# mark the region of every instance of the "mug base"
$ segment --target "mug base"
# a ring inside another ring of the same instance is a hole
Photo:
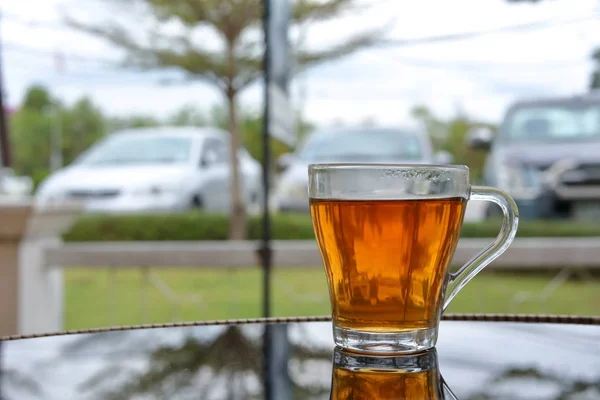
[[[345,349],[362,353],[376,353],[387,354],[394,353],[403,354],[418,353],[433,348],[437,340],[437,328],[427,328],[409,331],[387,333],[379,332],[367,332],[346,328],[339,327],[334,325],[333,332],[335,344]]]

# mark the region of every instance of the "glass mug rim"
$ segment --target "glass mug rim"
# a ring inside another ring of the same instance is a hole
[[[312,163],[308,165],[309,171],[315,169],[350,169],[359,167],[362,169],[379,169],[383,168],[390,169],[427,169],[448,170],[469,172],[470,170],[468,166],[460,164],[431,164],[413,163],[415,164],[407,163]]]
[[[469,200],[471,196],[470,171],[467,165],[416,164],[404,163],[317,163],[308,165],[308,200],[349,200],[353,201],[380,200],[416,200],[460,198]],[[398,185],[399,182],[412,182],[415,186],[409,187]],[[429,185],[436,185],[437,191],[431,193]],[[362,179],[362,184],[356,181]]]

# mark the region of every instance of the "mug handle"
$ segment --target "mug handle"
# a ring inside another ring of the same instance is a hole
[[[449,274],[446,294],[443,307],[444,312],[452,300],[461,289],[476,275],[484,268],[501,255],[510,245],[516,236],[519,218],[517,205],[511,197],[506,193],[496,188],[477,186],[472,186],[470,192],[470,200],[481,200],[491,202],[499,205],[503,213],[503,223],[500,232],[494,241],[478,253],[455,273]]]

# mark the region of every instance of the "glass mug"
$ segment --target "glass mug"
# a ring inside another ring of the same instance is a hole
[[[479,272],[508,248],[516,234],[518,223],[518,207],[507,194],[495,188],[471,186],[469,182],[469,169],[465,166],[370,164],[310,164],[309,169],[309,191],[310,211],[317,242],[327,275],[332,311],[334,340],[337,346],[360,352],[387,352],[410,353],[432,348],[436,343],[441,315],[455,295]],[[498,204],[504,213],[503,225],[497,238],[455,273],[449,273],[448,269],[457,245],[468,199],[484,200]]]
[[[444,381],[439,371],[439,367],[435,348],[425,352],[407,355],[392,355],[378,356],[347,352],[337,346],[334,351],[332,379],[330,400],[399,400],[456,400],[455,396]]]

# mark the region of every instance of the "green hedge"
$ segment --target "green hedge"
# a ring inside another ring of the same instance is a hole
[[[81,217],[64,237],[65,241],[138,241],[183,240],[226,240],[228,236],[228,216],[222,215],[196,213],[160,215],[125,215],[117,216],[89,215]],[[567,222],[541,221],[521,221],[518,233],[519,237],[577,237],[600,236],[600,224],[587,224]],[[314,235],[309,215],[279,214],[272,217],[272,230],[274,239],[289,240],[313,239]],[[497,236],[501,224],[500,221],[488,221],[481,223],[465,223],[460,236],[472,238]],[[248,227],[248,239],[259,239],[262,231],[260,217],[250,217]]]
[[[62,237],[67,241],[120,241],[185,240],[227,240],[229,231],[228,217],[224,215],[195,212],[186,214],[126,215],[115,216],[101,215],[90,215],[81,217],[70,230]],[[314,235],[310,219],[305,215],[291,215],[277,215],[272,218],[271,226],[273,237],[277,239],[313,239]],[[248,225],[248,239],[260,239],[262,230],[261,220],[256,217],[250,217]]]

